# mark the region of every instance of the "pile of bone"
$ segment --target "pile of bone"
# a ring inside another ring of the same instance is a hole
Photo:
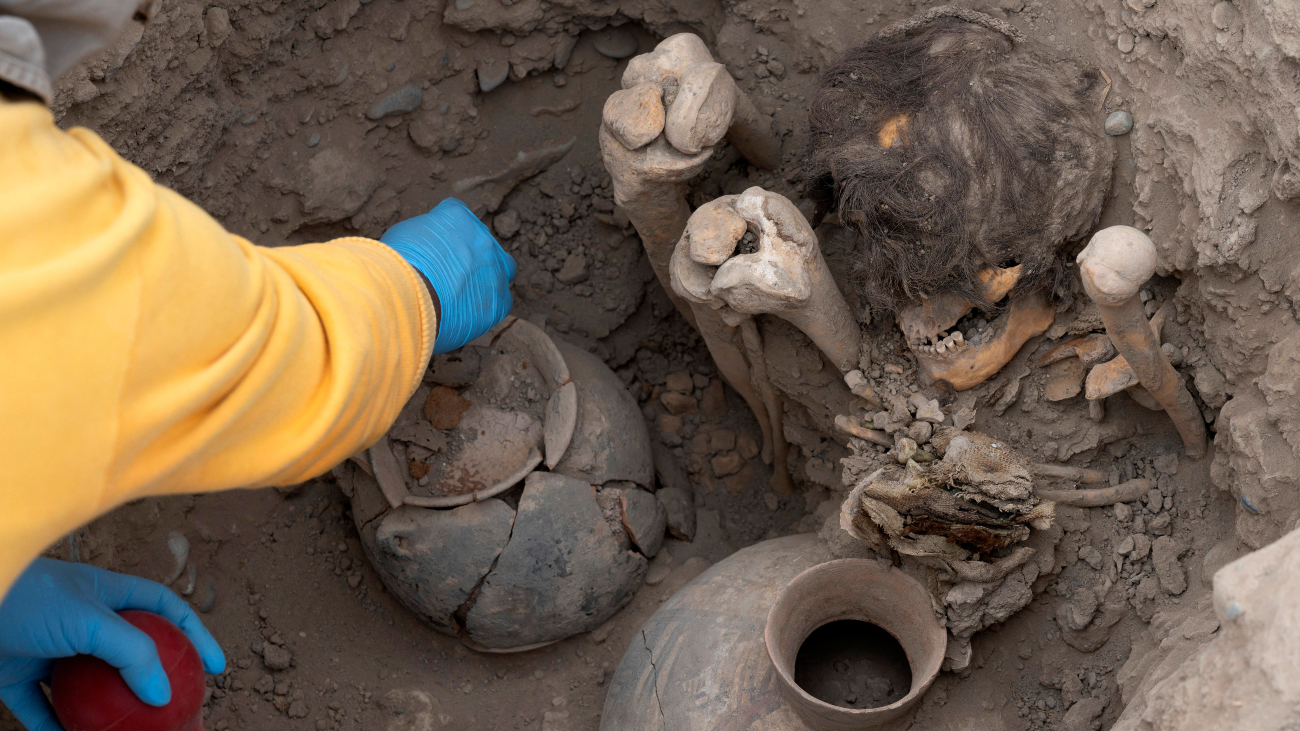
[[[1033,600],[1032,586],[1039,576],[1055,570],[1054,548],[1062,533],[1053,523],[1055,504],[1036,495],[1031,464],[1022,456],[991,437],[940,426],[929,441],[936,453],[927,465],[908,458],[904,465],[889,464],[858,481],[841,508],[841,527],[885,556],[894,551],[902,556],[904,570],[917,576],[931,591],[937,608],[942,606],[951,636],[945,668],[959,671],[970,662],[970,637],[977,631],[1005,620]]]

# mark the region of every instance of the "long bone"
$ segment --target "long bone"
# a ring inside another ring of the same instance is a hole
[[[672,259],[670,271],[674,291],[689,301],[718,309],[725,320],[734,319],[733,312],[742,315],[771,314],[782,317],[807,334],[843,375],[856,368],[861,346],[859,327],[822,256],[815,233],[799,210],[785,197],[753,186],[740,195],[722,197],[703,207],[692,217]],[[756,252],[735,254],[736,247],[747,231],[757,234]]]
[[[1206,434],[1204,420],[1179,375],[1162,352],[1159,342],[1145,316],[1138,294],[1140,287],[1154,274],[1157,262],[1157,252],[1151,239],[1139,230],[1126,226],[1113,226],[1097,232],[1077,258],[1085,291],[1097,305],[1110,338],[1140,382],[1164,408],[1174,422],[1184,442],[1188,457],[1200,458],[1206,450]]]
[[[686,182],[698,175],[724,134],[755,165],[771,169],[780,164],[780,139],[772,134],[771,119],[761,114],[739,90],[721,65],[715,63],[700,38],[689,34],[677,34],[660,43],[653,52],[630,60],[622,81],[623,90],[611,96],[604,109],[600,140],[605,166],[613,181],[614,197],[640,235],[653,270],[678,309],[701,334],[723,378],[741,395],[759,422],[764,436],[763,457],[768,463],[784,451],[784,434],[772,428],[772,419],[762,394],[771,389],[763,372],[751,370],[742,334],[710,308],[695,308],[672,292],[668,269],[672,251],[690,216]],[[785,490],[789,479],[784,464],[778,464],[772,487]]]

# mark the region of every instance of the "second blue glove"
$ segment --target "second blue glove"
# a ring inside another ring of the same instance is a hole
[[[449,352],[482,335],[503,319],[512,308],[512,296],[509,287],[516,275],[516,264],[512,256],[503,250],[485,225],[459,200],[448,198],[428,213],[400,222],[387,231],[380,239],[428,278],[440,301],[441,313],[434,349],[435,354]]]

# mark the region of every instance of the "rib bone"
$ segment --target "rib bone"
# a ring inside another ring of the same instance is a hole
[[[718,309],[725,319],[734,319],[737,315],[775,314],[797,326],[822,350],[843,375],[856,368],[860,347],[860,329],[821,254],[814,232],[802,214],[787,198],[754,186],[738,196],[727,196],[702,207],[692,218],[671,262],[673,289],[686,300]],[[739,240],[748,229],[757,233],[757,250],[753,253],[732,255]]]
[[[1138,294],[1139,288],[1155,273],[1157,252],[1150,238],[1134,227],[1114,226],[1098,231],[1077,258],[1085,291],[1097,304],[1111,340],[1141,383],[1164,408],[1174,422],[1183,439],[1188,456],[1197,459],[1205,453],[1206,432],[1204,420],[1179,375],[1165,356],[1145,316]]]

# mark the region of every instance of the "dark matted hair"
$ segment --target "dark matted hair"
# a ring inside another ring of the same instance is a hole
[[[1063,271],[1062,250],[1095,227],[1110,184],[1115,149],[1102,130],[1100,72],[1049,52],[1003,21],[968,10],[942,6],[890,28],[850,52],[825,73],[811,105],[810,150],[803,173],[805,190],[816,205],[815,226],[832,210],[862,235],[855,279],[871,308],[894,311],[919,297],[942,291],[957,292],[986,308],[975,273],[990,266],[1024,265],[1017,292],[1055,287]]]

